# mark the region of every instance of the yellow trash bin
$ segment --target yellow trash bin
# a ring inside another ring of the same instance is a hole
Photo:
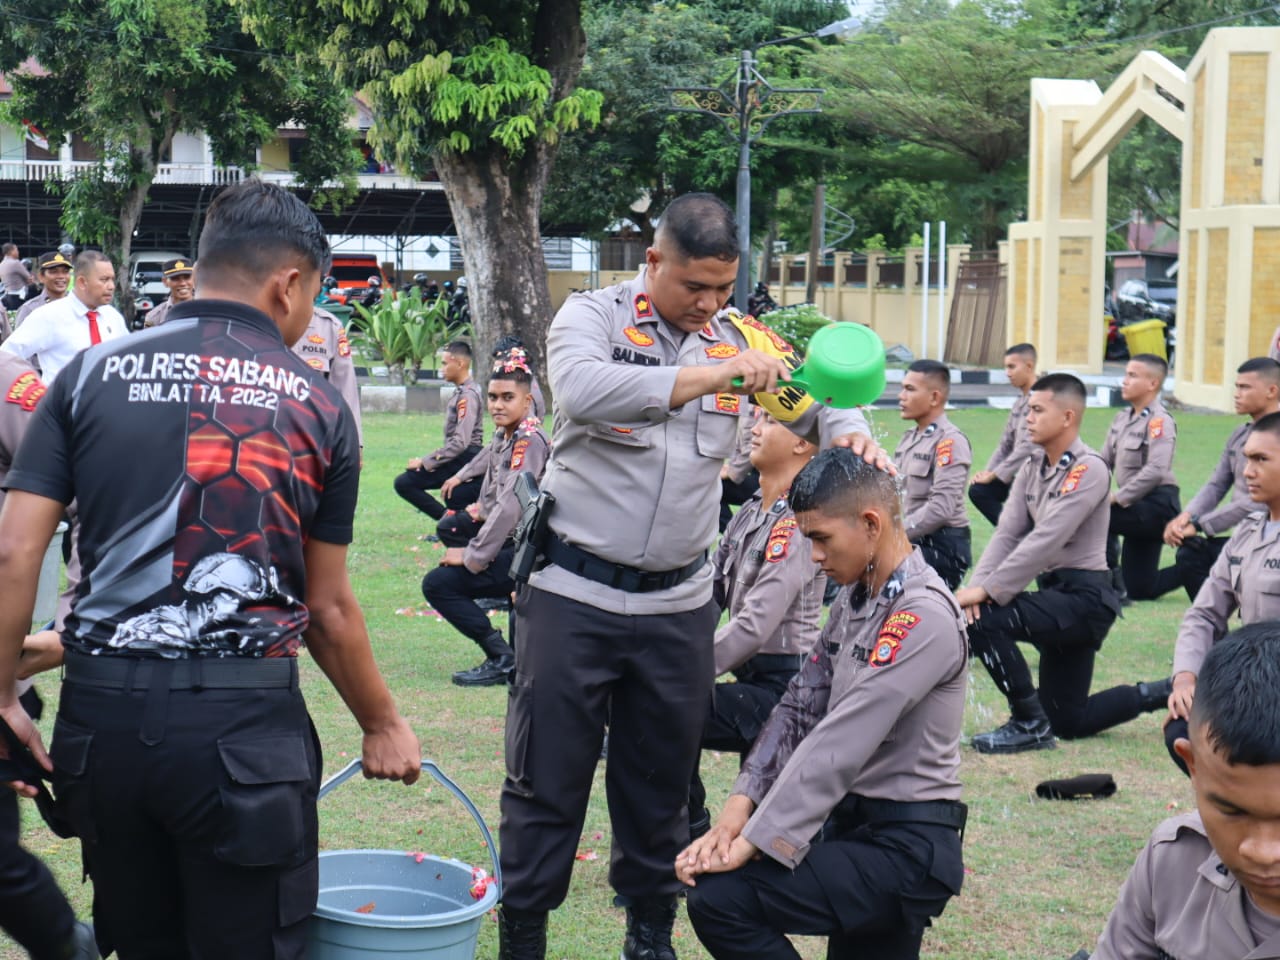
[[[1167,360],[1165,333],[1166,324],[1159,320],[1147,320],[1120,327],[1120,331],[1124,336],[1131,357],[1140,354],[1153,354]]]

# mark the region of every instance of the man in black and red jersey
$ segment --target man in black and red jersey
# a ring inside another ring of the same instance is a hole
[[[94,915],[99,947],[127,959],[172,957],[297,958],[304,954],[306,921],[315,907],[318,886],[316,800],[321,764],[319,746],[298,687],[296,654],[303,641],[362,726],[365,775],[414,782],[421,766],[418,741],[398,711],[372,657],[367,631],[345,571],[358,485],[359,449],[352,415],[334,388],[289,349],[307,327],[329,252],[323,229],[304,204],[279,187],[251,181],[226,190],[211,207],[199,242],[199,298],[175,307],[164,327],[89,348],[69,363],[44,399],[4,483],[9,493],[0,514],[0,581],[8,585],[0,614],[0,715],[52,776],[60,809],[79,837],[95,887]],[[40,558],[66,503],[76,499],[81,520],[78,548],[84,569],[62,637],[65,653],[64,685],[49,753],[13,695],[14,670],[31,611]]]

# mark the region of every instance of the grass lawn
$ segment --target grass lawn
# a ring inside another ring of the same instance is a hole
[[[1132,860],[1158,821],[1193,804],[1189,786],[1164,753],[1159,714],[1152,714],[1100,736],[1028,755],[984,758],[964,746],[962,773],[970,816],[965,845],[966,888],[925,938],[923,956],[938,958],[1028,958],[1064,960],[1081,947],[1092,947]],[[449,682],[451,672],[479,662],[478,649],[427,612],[418,585],[441,549],[417,540],[429,524],[392,492],[391,480],[409,458],[436,444],[443,418],[380,414],[365,417],[364,486],[349,565],[385,676],[430,756],[470,794],[497,835],[505,688],[460,689]],[[352,780],[321,804],[322,848],[375,847],[449,855],[471,863],[486,863],[488,855],[470,819],[445,790],[424,780],[414,787]],[[618,956],[624,925],[623,912],[611,907],[607,877],[610,837],[601,766],[583,833],[569,901],[552,917],[549,956],[587,960]],[[1094,689],[1167,675],[1185,596],[1172,596],[1126,609],[1098,657]],[[324,769],[331,774],[359,753],[359,730],[313,663],[304,657],[304,688],[325,749]],[[1176,468],[1185,501],[1207,477],[1237,418],[1180,414]],[[27,845],[48,862],[82,916],[89,913],[90,887],[80,884],[78,843],[53,838],[26,803]],[[1120,790],[1111,800],[1067,803],[1038,801],[1033,786],[1046,778],[1102,771],[1113,773]],[[964,726],[965,738],[1004,722],[1006,707],[980,665],[975,662]],[[981,466],[998,439],[1006,414],[995,410],[965,410],[951,416],[971,438]],[[736,757],[709,755],[702,766],[710,797],[724,797],[736,771]],[[1098,408],[1085,415],[1085,440],[1100,447],[1112,412]],[[706,958],[681,911],[676,943],[682,958]],[[894,411],[880,411],[874,418],[890,449],[902,429]],[[484,923],[478,956],[496,957],[496,925]],[[992,530],[972,508],[976,556]],[[825,943],[810,939],[799,946],[806,957],[823,957]],[[0,958],[24,956],[0,934]],[[56,701],[56,680],[41,684],[47,700]]]

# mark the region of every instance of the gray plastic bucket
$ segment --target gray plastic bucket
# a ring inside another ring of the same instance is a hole
[[[319,900],[309,928],[308,960],[408,960],[474,960],[479,931],[484,915],[497,904],[500,894],[500,868],[491,834],[472,800],[430,760],[422,760],[422,768],[449,790],[464,806],[478,825],[490,854],[493,880],[479,900],[472,897],[473,867],[456,860],[387,850],[355,850],[324,852],[319,855]],[[319,788],[320,799],[362,768],[361,761],[355,760]],[[371,903],[375,905],[368,914],[357,911]]]

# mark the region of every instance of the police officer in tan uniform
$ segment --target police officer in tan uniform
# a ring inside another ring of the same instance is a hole
[[[813,445],[795,435],[769,415],[760,411],[752,420],[742,419],[750,428],[749,465],[759,470],[760,489],[732,518],[713,557],[714,599],[730,616],[715,634],[715,671],[718,677],[732,671],[735,682],[716,684],[701,748],[745,754],[819,635],[826,576],[813,564],[808,540],[800,535],[787,495],[795,477],[817,451]],[[710,826],[702,781],[696,773],[690,787],[690,834],[696,838]]]
[[[909,540],[920,548],[926,562],[938,572],[951,589],[957,588],[972,563],[970,533],[964,495],[973,455],[967,437],[946,418],[945,409],[950,387],[950,371],[944,364],[931,360],[918,360],[907,369],[899,395],[899,407],[902,419],[915,421],[916,427],[904,433],[893,458],[905,475],[905,525]]]
[[[1154,354],[1139,354],[1128,360],[1121,386],[1122,397],[1130,404],[1129,408],[1116,413],[1100,454],[1113,473],[1117,489],[1111,494],[1111,519],[1107,547],[1107,563],[1113,574],[1113,583],[1124,602],[1127,595],[1135,599],[1154,599],[1160,554],[1163,545],[1160,533],[1179,511],[1179,494],[1172,468],[1177,425],[1160,400],[1160,391],[1168,369],[1167,362]],[[1123,535],[1124,543],[1122,554],[1119,540]]]
[[[1226,635],[1230,618],[1237,613],[1243,625],[1280,619],[1280,412],[1256,420],[1243,448],[1244,477],[1250,498],[1264,509],[1245,516],[1219,555],[1194,602],[1184,616],[1178,633],[1173,662],[1173,689],[1169,700],[1170,716],[1165,728],[1166,743],[1176,763],[1182,764],[1172,747],[1178,738],[1185,737],[1201,666],[1211,647]]]
[[[1243,451],[1247,437],[1258,419],[1280,409],[1280,363],[1269,358],[1249,359],[1238,368],[1235,381],[1234,400],[1236,413],[1250,416],[1250,421],[1237,427],[1228,438],[1222,455],[1212,475],[1182,511],[1166,525],[1163,542],[1177,549],[1175,565],[1161,570],[1157,576],[1156,595],[1160,596],[1183,585],[1189,598],[1193,601],[1228,538],[1226,534],[1247,515],[1261,508],[1249,498],[1243,475],[1245,463]],[[1229,491],[1231,496],[1226,504],[1221,503]]]
[[[442,537],[447,549],[439,567],[426,575],[421,585],[425,598],[441,616],[480,647],[487,658],[475,668],[455,673],[452,679],[458,686],[483,686],[505,683],[514,666],[514,651],[474,601],[478,598],[505,598],[516,588],[509,572],[515,547],[510,540],[522,510],[514,490],[519,473],[527,472],[540,481],[549,453],[550,443],[537,418],[531,415],[531,371],[522,351],[516,350],[495,365],[488,387],[489,411],[497,427],[485,461],[487,466],[478,501],[456,515],[465,526],[454,527],[458,540]]]
[[[1010,494],[1010,484],[1024,461],[1035,452],[1026,432],[1026,417],[1029,391],[1036,378],[1036,349],[1030,343],[1021,343],[1010,347],[1005,351],[1004,368],[1009,382],[1021,392],[1012,407],[999,443],[989,459],[985,469],[974,474],[969,490],[969,499],[994,527],[997,523],[1003,506]]]
[[[456,387],[446,409],[443,445],[422,457],[409,460],[405,471],[395,477],[394,488],[400,496],[437,522],[450,510],[460,510],[474,501],[480,486],[478,478],[483,476],[483,468],[465,478],[475,481],[464,486],[454,484],[444,489],[447,482],[467,466],[483,449],[482,393],[471,374],[472,350],[467,342],[459,340],[448,344],[442,354],[442,376]],[[441,488],[444,505],[426,491]]]
[[[1093,955],[1093,960],[1131,960],[1135,958],[1211,958],[1215,960],[1280,960],[1280,846],[1275,841],[1280,824],[1277,786],[1280,782],[1280,740],[1274,718],[1280,713],[1280,633],[1274,620],[1242,627],[1217,645],[1206,659],[1191,718],[1189,737],[1178,742],[1177,751],[1189,767],[1198,810],[1165,821],[1157,827],[1126,880]]]
[[[700,940],[716,960],[796,958],[788,933],[829,936],[828,957],[916,958],[924,929],[960,889],[963,872],[960,835],[966,820],[959,777],[959,738],[967,687],[967,654],[962,614],[948,588],[907,539],[894,479],[839,448],[822,452],[794,481],[791,497],[800,531],[810,540],[814,561],[842,586],[818,642],[759,736],[714,828],[679,855],[675,871],[688,885],[688,913]],[[822,843],[811,843],[829,817],[834,829]]]
[[[1103,459],[1078,439],[1086,398],[1084,383],[1070,374],[1050,374],[1033,384],[1029,400],[1028,434],[1042,453],[1026,462],[1017,475],[1008,504],[968,586],[957,592],[957,600],[965,610],[970,644],[1009,703],[1013,717],[999,729],[973,737],[973,746],[982,753],[1010,753],[1056,746],[1055,735],[1070,739],[1088,736],[1165,705],[1171,687],[1168,680],[1115,687],[1089,696],[1095,656],[1120,609],[1105,561],[1110,475]],[[1018,642],[1030,643],[1040,651],[1038,695]],[[1039,590],[1026,591],[1033,578]]]
[[[169,292],[165,301],[154,307],[148,312],[144,320],[144,329],[164,324],[173,306],[194,299],[195,286],[193,261],[185,258],[177,258],[165,262],[162,266],[162,282]]]
[[[713,600],[708,550],[716,534],[719,473],[752,395],[801,435],[822,445],[842,435],[858,454],[883,461],[861,413],[823,409],[797,388],[776,386],[797,360],[785,341],[754,320],[725,312],[737,270],[737,236],[732,210],[708,194],[679,197],[666,208],[642,273],[609,289],[571,296],[553,321],[548,338],[549,373],[556,400],[556,430],[543,488],[555,497],[541,565],[517,596],[517,665],[508,708],[501,837],[504,896],[499,928],[502,960],[544,958],[547,914],[564,900],[607,721],[610,745],[606,775],[614,840],[609,882],[630,901],[624,957],[668,956],[678,885],[670,866],[688,838],[687,795],[714,680],[713,637],[720,610]]]
[[[14,320],[14,325],[20,325],[30,313],[49,302],[60,299],[66,296],[71,277],[72,261],[59,251],[42,253],[38,259],[37,274],[43,288],[38,295],[27,301],[19,308]],[[9,334],[6,330],[0,333],[0,340]]]
[[[341,321],[329,311],[316,307],[307,330],[292,348],[308,365],[322,373],[339,392],[353,415],[361,446],[363,446],[361,409],[358,384],[349,341]]]

